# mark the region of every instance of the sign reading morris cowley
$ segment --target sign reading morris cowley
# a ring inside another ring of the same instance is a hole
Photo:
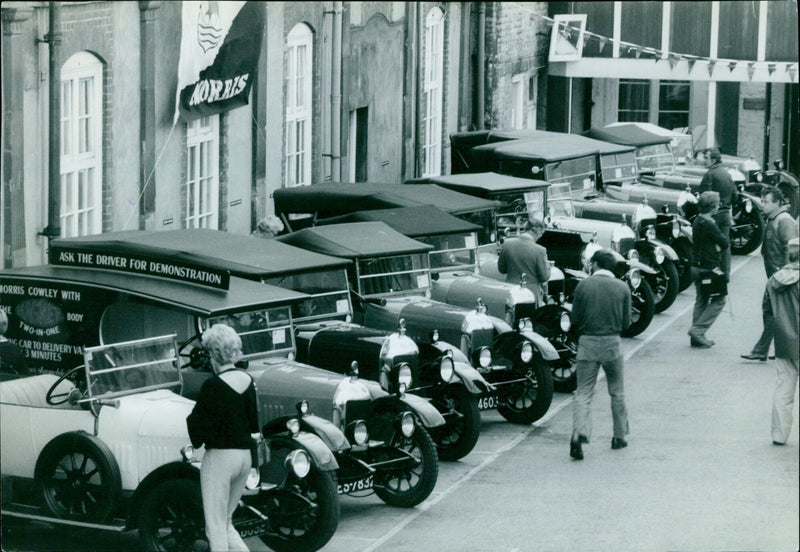
[[[246,105],[260,53],[265,5],[259,2],[223,1],[183,1],[182,6],[182,30],[175,117],[176,121],[179,116],[186,122]]]

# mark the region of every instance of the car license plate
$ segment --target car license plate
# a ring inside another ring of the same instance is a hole
[[[488,395],[482,397],[478,399],[478,406],[480,410],[484,410],[495,409],[500,405],[500,400],[498,395]]]
[[[374,485],[374,479],[373,475],[370,475],[355,481],[338,484],[338,494],[346,494],[352,492],[372,489]]]
[[[268,520],[254,519],[235,524],[236,529],[242,538],[246,538],[258,536],[266,534],[269,529],[268,524]]]

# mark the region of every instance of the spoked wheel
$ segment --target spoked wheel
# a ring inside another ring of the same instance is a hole
[[[655,297],[655,313],[661,313],[674,303],[680,290],[680,280],[676,266],[671,260],[665,259],[658,267],[658,272],[655,276],[655,286],[653,290]]]
[[[571,333],[565,335],[564,348],[567,350],[563,352],[559,349],[560,357],[558,360],[551,363],[551,367],[554,391],[562,392],[571,392],[575,390],[577,386],[577,379],[575,361],[578,345],[577,341]]]
[[[148,493],[142,503],[139,520],[140,537],[144,549],[150,552],[208,552],[209,547],[206,535],[200,485],[199,481],[185,478],[169,480],[159,484]]]
[[[417,461],[413,465],[399,470],[393,470],[381,475],[380,482],[376,475],[375,492],[378,497],[389,505],[404,507],[413,507],[425,500],[432,492],[438,478],[438,456],[432,440],[428,433],[423,427],[416,425],[414,433],[410,437],[406,437],[400,432],[395,433],[391,442],[392,446],[401,448]]]
[[[36,466],[35,475],[44,504],[54,517],[97,523],[104,523],[115,513],[121,490],[121,477],[119,468],[110,449],[103,442],[92,435],[82,432],[73,432],[58,436],[43,449]]]
[[[754,207],[749,213],[740,207],[733,214],[733,224],[730,231],[731,253],[738,255],[746,255],[753,251],[761,245],[765,228],[763,216],[760,211]]]
[[[477,442],[480,432],[480,413],[476,397],[467,391],[463,385],[449,385],[443,391],[432,398],[432,403],[445,418],[445,425],[431,429],[431,435],[436,443],[440,460],[455,461],[467,455],[474,447]]]
[[[498,407],[498,412],[507,420],[513,423],[530,424],[541,418],[548,410],[552,401],[553,393],[553,379],[550,365],[539,356],[535,355],[529,367],[523,384],[514,386]]]
[[[267,546],[278,552],[314,552],[327,544],[337,528],[340,512],[340,505],[336,486],[331,476],[317,468],[312,468],[308,475],[285,489],[276,491],[268,496],[264,507],[258,508],[268,514],[270,521],[270,529],[273,534],[259,537]]]
[[[691,274],[692,256],[692,248],[691,243],[682,239],[671,244],[679,257],[680,261],[676,267],[678,271],[679,283],[679,293],[689,288],[693,282]]]
[[[652,320],[655,310],[655,302],[652,290],[647,282],[643,279],[638,287],[631,290],[632,300],[632,308],[631,325],[621,333],[621,337],[633,337],[643,332],[649,325]]]

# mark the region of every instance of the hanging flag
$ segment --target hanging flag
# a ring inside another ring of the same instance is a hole
[[[641,55],[642,51],[642,50],[638,48],[634,48],[634,55],[636,59],[639,59]]]
[[[260,54],[263,26],[264,5],[258,2],[224,1],[183,1],[182,6],[182,29],[176,100],[175,122],[180,117],[186,122],[202,117],[215,114],[246,105]]]
[[[713,72],[716,62],[716,60],[710,59],[708,61],[708,69],[709,77],[712,77]]]
[[[690,74],[697,60],[696,58],[687,58],[688,68]]]
[[[731,72],[736,68],[737,64],[737,62],[735,61],[729,61],[728,64],[729,71]]]
[[[797,68],[796,64],[790,64],[787,69],[789,74],[790,80],[790,82],[794,82],[797,75]]]
[[[750,61],[752,62],[748,62],[747,67],[747,71],[749,80],[753,80],[752,79],[755,69],[756,62]]]
[[[669,64],[671,69],[673,69],[680,59],[680,57],[676,55],[670,54],[669,54],[668,58]]]
[[[599,53],[603,53],[602,52],[609,40],[608,38],[603,36],[599,38]]]
[[[590,38],[590,34],[588,32],[584,32],[582,40],[583,42],[583,47],[585,48]]]
[[[777,63],[768,63],[767,67],[769,76],[772,76],[777,67]]]

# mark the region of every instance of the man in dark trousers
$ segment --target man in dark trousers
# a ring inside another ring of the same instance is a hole
[[[550,276],[550,266],[548,262],[546,249],[537,243],[543,234],[545,229],[544,221],[537,219],[530,219],[526,222],[525,231],[516,238],[509,238],[505,240],[498,258],[498,272],[507,275],[506,281],[519,284],[524,273],[526,286],[535,294],[537,301],[542,302],[544,295],[542,285],[546,286]]]
[[[701,182],[698,192],[712,191],[717,192],[720,197],[718,212],[713,217],[719,228],[730,242],[730,231],[732,224],[732,218],[731,209],[738,196],[738,191],[728,170],[722,166],[720,151],[716,148],[707,149],[706,160],[706,165],[708,169]],[[729,280],[731,256],[730,246],[721,252],[721,267]]]
[[[629,432],[628,420],[624,397],[623,359],[620,347],[620,333],[631,324],[631,296],[628,286],[612,274],[616,264],[615,256],[609,250],[598,250],[591,258],[591,276],[578,284],[574,296],[571,317],[574,330],[579,339],[576,361],[577,387],[573,402],[573,432],[570,443],[570,456],[578,461],[583,459],[582,443],[588,443],[591,431],[590,405],[601,364],[606,375],[613,419],[614,433],[611,443],[612,450],[627,447],[625,437]]]
[[[787,245],[790,240],[798,236],[798,225],[788,212],[788,208],[784,203],[783,195],[778,189],[772,188],[762,194],[764,215],[766,215],[766,226],[761,251],[764,261],[765,271],[768,279],[788,262]],[[773,330],[774,320],[769,311],[763,309],[763,330],[760,338],[749,353],[740,356],[747,360],[753,360],[766,361],[773,338]]]

